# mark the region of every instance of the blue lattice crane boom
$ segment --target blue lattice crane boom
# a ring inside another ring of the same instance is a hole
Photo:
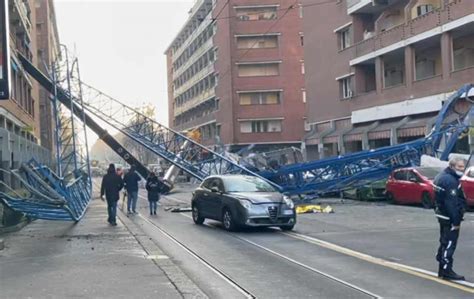
[[[53,82],[37,68],[27,59],[23,55],[19,54],[20,62],[27,72],[45,89],[53,94],[57,92],[57,99],[68,108],[72,106],[74,114],[80,119],[84,119],[87,126],[89,128],[114,151],[130,165],[134,165],[136,167],[137,171],[142,177],[147,178],[149,174],[149,170],[125,148],[109,133],[89,115],[85,112],[83,110],[77,102],[71,101],[71,96],[66,91],[59,87],[55,88]]]
[[[391,171],[397,168],[420,165],[421,156],[425,154],[446,160],[453,149],[460,135],[468,131],[471,119],[474,114],[474,110],[469,94],[474,85],[467,84],[449,98],[443,106],[437,117],[433,130],[426,137],[407,143],[336,157],[321,160],[283,166],[278,169],[264,171],[259,174],[276,183],[286,192],[290,194],[325,193],[359,186],[388,177]],[[469,105],[460,105],[460,101],[464,101]]]
[[[291,194],[322,193],[362,185],[368,182],[384,178],[394,169],[402,167],[419,165],[422,153],[446,159],[453,148],[459,135],[466,130],[468,117],[473,108],[457,111],[458,103],[464,98],[469,99],[468,95],[473,85],[465,85],[448,99],[441,109],[432,132],[427,137],[408,143],[321,160],[284,166],[278,169],[257,172],[253,172],[225,157],[210,150],[191,138],[164,126],[153,119],[109,96],[91,86],[81,82],[84,87],[84,94],[85,98],[84,107],[90,113],[104,121],[119,131],[187,173],[200,180],[212,174],[223,174],[240,173],[262,177],[269,180],[279,187],[281,191]],[[141,118],[141,122],[131,122]]]

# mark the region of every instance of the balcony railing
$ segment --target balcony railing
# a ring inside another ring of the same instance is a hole
[[[182,124],[176,126],[175,129],[178,131],[183,131],[192,128],[197,127],[210,122],[216,119],[215,115],[212,111],[211,113],[196,118]]]
[[[173,80],[174,80],[184,73],[189,67],[193,64],[205,53],[210,50],[213,46],[213,40],[214,39],[210,38],[197,50],[189,57],[187,61],[173,72]]]
[[[211,63],[209,65],[205,67],[182,85],[174,90],[174,95],[178,95],[181,94],[190,88],[208,75],[214,72],[215,70],[214,65],[215,64]]]
[[[31,23],[28,17],[28,14],[26,5],[23,1],[17,0],[14,1],[14,6],[13,13],[11,19],[14,20],[18,20],[20,24],[21,33],[23,33],[27,34],[27,35],[30,40],[30,35]]]
[[[215,96],[215,88],[212,88],[205,91],[187,102],[183,105],[174,109],[174,115],[175,117],[180,114],[190,109],[195,107],[200,104],[210,99]]]
[[[400,25],[391,28],[385,31],[379,33],[375,36],[361,41],[353,45],[353,52],[356,58],[373,52],[422,33],[460,18],[473,13],[472,3],[469,1],[457,1],[446,5],[444,9],[438,9],[418,17]]]

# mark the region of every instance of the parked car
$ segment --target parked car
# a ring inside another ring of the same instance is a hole
[[[399,204],[421,204],[426,208],[433,208],[435,197],[432,182],[434,179],[443,169],[434,167],[413,167],[411,168],[404,168],[393,171],[389,177],[386,186],[386,196],[389,201]]]
[[[363,186],[351,189],[345,190],[343,192],[343,197],[345,198],[364,201],[371,201],[384,200],[386,197],[385,193],[386,191],[386,184],[387,180],[382,180],[378,181]]]
[[[225,229],[230,231],[235,230],[242,226],[262,227],[278,227],[284,230],[292,230],[296,222],[296,215],[294,203],[290,198],[280,193],[272,185],[257,177],[241,175],[218,175],[206,178],[198,188],[193,192],[192,203],[192,215],[193,219],[196,224],[202,224],[206,218],[217,220],[222,222]]]
[[[470,207],[474,207],[474,167],[469,167],[466,171],[464,175],[461,179],[461,184],[466,200],[468,206]]]

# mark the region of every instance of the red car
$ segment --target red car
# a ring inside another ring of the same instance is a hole
[[[424,167],[414,167],[410,168],[398,169],[392,172],[386,184],[386,196],[389,201],[399,204],[421,204],[426,208],[432,208],[434,205],[434,201],[435,197],[432,182],[436,176],[443,170],[442,168]],[[473,185],[473,192],[474,190],[474,183]]]
[[[468,168],[464,175],[461,179],[461,184],[467,203],[468,207],[474,207],[474,167],[469,167],[471,168]]]

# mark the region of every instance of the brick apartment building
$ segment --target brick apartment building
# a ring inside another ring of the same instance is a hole
[[[42,10],[47,0],[30,0],[26,1],[18,0],[10,0],[5,8],[8,12],[10,36],[8,37],[11,57],[9,64],[2,62],[2,77],[3,83],[8,71],[8,65],[10,65],[10,84],[11,88],[9,98],[0,100],[0,167],[8,169],[18,167],[20,163],[24,162],[34,157],[46,164],[51,164],[51,147],[46,148],[41,146],[41,118],[43,111],[40,111],[40,85],[28,75],[19,62],[18,54],[21,53],[36,65],[43,63],[39,57],[43,46],[51,41],[44,42],[42,38],[51,38],[51,34],[45,36],[39,29],[43,24],[52,28],[56,27],[53,16],[54,11],[48,10],[48,20],[41,21]],[[7,44],[2,40],[2,53],[6,50]],[[53,1],[48,1],[51,8]]]
[[[168,65],[169,113],[170,127],[180,131],[200,129],[203,143],[209,145],[215,144],[217,135],[221,142],[230,146],[234,150],[249,144],[256,144],[260,150],[268,150],[289,146],[299,146],[305,133],[305,103],[302,22],[301,10],[294,0],[233,0],[227,1],[197,0],[189,13],[189,18],[166,52]]]
[[[38,67],[45,73],[50,73],[51,66],[60,55],[60,49],[59,36],[56,19],[55,9],[53,0],[35,0],[36,16],[36,20],[38,55]],[[55,151],[55,145],[54,136],[55,124],[51,96],[49,92],[42,88],[40,88],[39,96],[40,108],[40,129],[41,145],[52,152]]]
[[[308,119],[312,125],[312,131],[305,136],[305,144],[309,160],[400,143],[422,137],[431,130],[436,114],[450,94],[466,83],[474,83],[474,0],[342,0],[313,6],[314,0],[306,0],[301,3],[304,8],[304,45],[306,73],[305,77],[308,103]],[[467,137],[458,144],[458,152],[469,152]]]

